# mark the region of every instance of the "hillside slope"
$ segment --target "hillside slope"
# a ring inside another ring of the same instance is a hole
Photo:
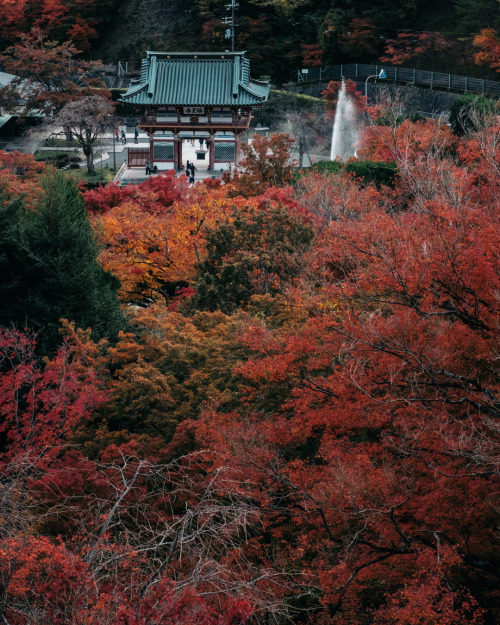
[[[199,37],[201,23],[191,5],[187,3],[182,3],[177,0],[124,0],[118,9],[116,15],[96,46],[92,50],[92,57],[101,59],[106,63],[114,63],[118,61],[133,63],[139,63],[144,54],[144,50],[164,49],[178,50],[185,49],[190,49]]]

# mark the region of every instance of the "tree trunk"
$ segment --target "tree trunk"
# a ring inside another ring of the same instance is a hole
[[[300,134],[299,137],[299,168],[303,168],[303,159],[305,151],[305,142],[302,134]]]
[[[86,157],[88,173],[90,175],[94,175],[95,173],[94,160],[93,141],[89,131],[86,131],[86,145],[84,151]]]
[[[86,158],[88,174],[90,175],[94,175],[95,173],[95,169],[93,159],[93,155],[92,151],[91,151],[86,154]]]

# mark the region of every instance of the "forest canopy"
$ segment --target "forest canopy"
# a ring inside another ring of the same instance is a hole
[[[276,622],[406,625],[438,623],[489,625],[498,622],[498,417],[498,331],[500,175],[498,110],[467,109],[467,123],[455,135],[442,120],[401,121],[367,127],[356,165],[314,168],[294,178],[266,176],[267,150],[248,152],[248,168],[241,176],[187,186],[185,178],[166,174],[126,188],[111,184],[88,191],[27,156],[2,153],[2,329],[0,333],[1,478],[0,607],[2,621],[15,625],[118,623],[143,625],[155,623],[226,625]],[[286,145],[278,135],[267,144]]]
[[[295,79],[297,68],[347,63],[384,63],[493,79],[499,66],[500,13],[497,0],[448,0],[437,7],[421,0],[394,3],[387,0],[330,3],[305,0],[241,0],[236,11],[235,48],[247,51],[255,76],[269,76],[279,84]],[[131,1],[97,0],[74,2],[67,0],[44,0],[38,3],[22,0],[15,3],[4,1],[0,7],[0,50],[7,51],[6,62],[21,39],[28,42],[33,28],[44,33],[48,40],[60,44],[69,42],[87,59],[99,59],[109,64],[128,63],[136,69],[146,50],[199,50],[222,51],[232,46],[227,34],[229,12],[223,0],[198,0],[180,7],[172,1],[148,0]]]
[[[466,93],[457,97],[448,119],[409,114],[395,90],[373,103],[352,80],[344,85],[364,126],[354,159],[305,165],[306,138],[322,143],[332,128],[341,82],[318,86],[323,99],[295,94],[296,69],[346,63],[388,64],[495,80],[500,70],[500,15],[498,0],[449,0],[437,6],[421,1],[240,0],[236,8],[235,46],[251,59],[252,73],[281,87],[254,122],[281,132],[256,135],[241,147],[242,161],[229,173],[194,184],[172,169],[131,185],[82,181],[22,153],[0,151],[0,623],[14,625],[495,625],[500,622],[499,532],[500,416],[500,110],[498,100]],[[2,112],[61,125],[68,146],[78,141],[91,177],[98,138],[115,127],[119,116],[106,85],[103,65],[129,64],[136,73],[146,50],[222,51],[229,47],[226,3],[219,0],[199,0],[183,5],[163,0],[22,0],[0,2],[0,69],[16,76],[0,90]]]

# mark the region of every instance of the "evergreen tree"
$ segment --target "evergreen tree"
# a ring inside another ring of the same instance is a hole
[[[83,202],[73,181],[60,172],[50,171],[40,179],[41,192],[35,211],[18,205],[15,212],[11,203],[1,209],[0,221],[2,226],[0,264],[2,271],[0,278],[0,324],[31,328],[39,334],[39,349],[45,354],[55,349],[60,342],[58,330],[61,318],[67,318],[83,328],[91,327],[95,339],[105,336],[113,339],[124,322],[116,295],[119,281],[99,266],[96,259],[97,249],[92,229],[87,219]]]
[[[15,238],[13,235],[13,226],[18,220],[19,212],[24,205],[22,196],[12,199],[6,189],[0,190],[0,324],[8,323],[10,319],[4,316],[4,311],[7,311],[11,305],[11,297],[19,282],[19,276],[15,269]]]
[[[478,33],[483,28],[487,27],[496,28],[500,28],[500,13],[498,0],[454,0],[456,15],[455,28],[460,33]]]
[[[207,234],[207,259],[197,265],[198,275],[195,285],[196,293],[192,298],[189,305],[195,309],[230,313],[241,306],[245,306],[254,294],[276,295],[293,282],[301,274],[303,255],[309,250],[313,237],[312,228],[284,207],[270,207],[262,206],[256,211],[248,208],[241,211],[235,211],[234,220],[230,223],[223,223]]]

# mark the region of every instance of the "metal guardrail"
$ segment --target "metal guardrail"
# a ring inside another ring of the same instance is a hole
[[[409,83],[426,86],[431,89],[435,88],[494,95],[500,96],[500,82],[449,74],[381,65],[355,64],[345,64],[333,66],[314,68],[310,68],[306,70],[298,70],[298,83],[340,80],[344,77],[359,80],[365,80],[369,77],[375,77],[383,69],[387,76],[384,80]]]
[[[139,73],[141,68],[141,63],[135,61],[131,62],[125,61],[118,61],[116,64],[116,74],[119,76],[125,76]]]
[[[125,163],[123,163],[118,172],[113,179],[113,183],[119,183],[123,172],[126,168],[127,170],[127,164]]]

